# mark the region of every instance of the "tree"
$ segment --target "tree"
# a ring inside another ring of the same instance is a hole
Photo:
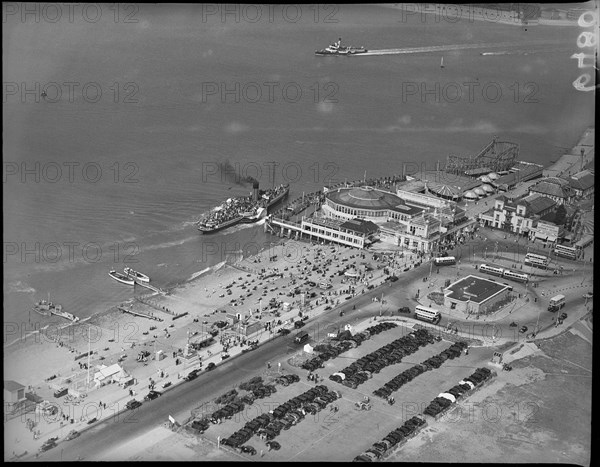
[[[562,205],[559,205],[555,212],[554,223],[559,226],[561,226],[565,224],[568,215],[567,210],[565,206],[561,204]]]

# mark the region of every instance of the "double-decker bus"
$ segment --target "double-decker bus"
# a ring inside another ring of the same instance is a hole
[[[444,257],[438,257],[434,258],[434,264],[438,266],[443,265],[452,265],[456,264],[456,258],[452,256],[448,256]]]
[[[482,272],[498,276],[502,276],[505,270],[502,268],[495,266],[489,265],[484,263],[479,266],[479,270]]]
[[[415,307],[415,318],[421,320],[429,322],[436,324],[441,320],[441,313],[437,310],[419,305]]]
[[[524,273],[520,273],[510,270],[506,269],[503,274],[502,277],[515,281],[522,282],[528,282],[529,278],[529,275]]]
[[[546,269],[549,264],[549,257],[532,253],[527,253],[524,260],[524,264],[542,269]]]
[[[554,254],[558,256],[561,256],[567,258],[576,260],[578,258],[580,250],[574,247],[567,246],[561,245],[555,245],[554,250]]]

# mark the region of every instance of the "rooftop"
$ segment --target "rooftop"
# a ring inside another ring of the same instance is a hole
[[[572,188],[582,190],[586,190],[594,186],[594,176],[588,171],[584,171],[587,173],[581,174],[577,174],[572,177],[569,181]]]
[[[361,219],[353,219],[342,223],[339,228],[367,235],[375,232],[378,230],[378,226],[373,222]]]
[[[460,301],[471,301],[477,303],[482,303],[498,293],[508,288],[509,286],[490,280],[471,275],[468,276],[453,283],[445,289],[445,296]]]
[[[354,187],[352,188],[341,188],[328,192],[326,195],[332,202],[346,206],[359,209],[382,210],[390,209],[399,205],[404,205],[403,200],[394,194],[378,190],[371,187]]]
[[[25,386],[19,383],[12,380],[4,380],[4,389],[10,392],[12,392],[20,390],[25,388]]]
[[[543,179],[530,188],[530,192],[539,193],[543,195],[556,197],[563,198],[568,198],[569,192],[568,181],[554,177],[549,177]]]

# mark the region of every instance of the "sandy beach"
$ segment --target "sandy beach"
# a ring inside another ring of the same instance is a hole
[[[265,321],[275,316],[265,312],[258,312],[260,306],[264,311],[272,298],[289,303],[290,309],[299,310],[300,296],[286,296],[294,280],[309,281],[330,280],[335,287],[342,283],[343,278],[337,272],[356,260],[357,269],[365,274],[369,268],[374,268],[368,275],[370,280],[383,275],[372,258],[373,254],[336,246],[324,246],[291,240],[280,240],[276,246],[248,258],[240,258],[233,264],[221,265],[172,290],[168,295],[144,295],[145,304],[133,299],[121,306],[145,314],[151,314],[164,321],[157,321],[128,314],[114,308],[95,315],[83,323],[67,324],[59,318],[45,318],[31,312],[31,322],[8,323],[4,349],[5,379],[10,379],[35,388],[42,397],[49,398],[54,388],[62,385],[67,377],[72,381],[86,381],[87,370],[81,369],[78,362],[88,363],[88,356],[74,360],[91,349],[90,367],[91,379],[98,365],[116,363],[121,355],[127,355],[122,364],[125,369],[135,375],[135,371],[141,364],[134,359],[140,349],[163,350],[167,356],[184,347],[189,334],[208,332],[215,321],[225,319],[225,314],[218,311],[238,312]],[[214,344],[210,349],[214,354],[222,349],[222,345]],[[226,293],[228,285],[233,283],[230,296]],[[173,321],[173,314],[185,316]],[[56,374],[50,382],[45,381]]]

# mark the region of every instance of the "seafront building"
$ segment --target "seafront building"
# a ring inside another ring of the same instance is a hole
[[[469,275],[451,284],[444,289],[444,306],[450,309],[464,312],[466,314],[490,314],[497,310],[501,304],[505,303],[511,300],[511,295],[512,287],[506,284],[500,283],[490,279],[480,277],[473,275]]]
[[[511,199],[503,195],[496,198],[493,207],[487,211],[479,215],[480,225],[501,229],[522,235],[528,235],[536,230],[534,228],[540,218],[554,210],[557,205],[556,201],[538,194],[534,194],[515,199]]]
[[[409,204],[397,195],[370,187],[349,187],[327,192],[322,208],[324,218],[350,221],[356,218],[376,224],[380,232],[380,240],[395,245],[427,252],[432,250],[439,240],[441,222],[432,215],[427,207],[419,207]]]
[[[565,229],[576,212],[567,205],[577,199],[589,198],[594,192],[594,170],[581,170],[568,178],[547,177],[534,182],[548,171],[540,164],[516,160],[519,152],[519,145],[494,138],[476,156],[449,156],[445,169],[427,170],[422,169],[410,174],[403,168],[403,175],[374,180],[361,180],[323,188],[320,211],[297,222],[280,218],[270,218],[265,228],[277,234],[333,242],[358,248],[367,248],[377,241],[396,247],[424,252],[434,252],[472,233],[476,223],[548,242],[556,242],[569,238]],[[494,206],[484,212],[479,207],[468,217],[468,204],[488,204],[484,199],[500,192],[511,192],[515,189],[522,195],[515,198],[502,195],[494,200]],[[585,144],[587,135],[581,150],[581,165],[591,151]],[[567,212],[557,212],[565,206]],[[593,156],[587,165],[593,164]]]

